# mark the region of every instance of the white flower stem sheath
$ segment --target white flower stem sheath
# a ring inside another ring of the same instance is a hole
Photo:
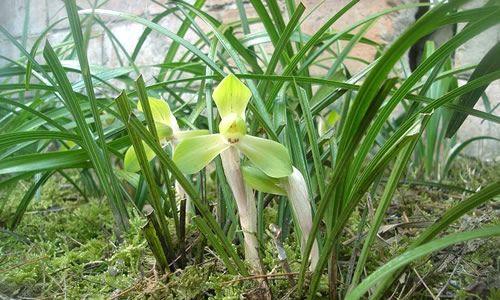
[[[310,202],[309,204],[308,189],[305,180],[301,172],[293,166],[293,171],[291,175],[283,179],[283,185],[291,205],[292,205],[292,211],[297,222],[301,230],[301,252],[304,253],[304,249],[308,239],[312,226],[312,212]],[[315,240],[309,256],[310,262],[309,268],[312,272],[315,268],[319,259],[319,249],[317,241]]]
[[[231,189],[237,205],[240,221],[241,228],[244,236],[245,258],[255,273],[264,274],[259,258],[258,247],[259,246],[256,234],[257,230],[257,217],[256,204],[252,189],[244,184],[243,178],[240,166],[240,161],[239,150],[233,147],[231,147],[221,153],[221,158],[224,171],[227,181]]]

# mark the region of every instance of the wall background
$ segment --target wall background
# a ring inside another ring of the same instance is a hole
[[[66,16],[62,0],[1,0],[0,5],[0,24],[16,37],[22,36],[26,8],[29,8],[29,28],[26,45],[30,48],[39,33],[45,30],[48,25]],[[414,22],[415,9],[406,9],[381,18],[369,31],[368,37],[383,43],[390,43],[408,26]],[[475,64],[496,43],[500,41],[500,26],[496,26],[483,33],[459,48],[455,57],[455,65]],[[418,0],[362,0],[344,17],[334,24],[334,28],[341,29],[354,22],[379,11],[399,5],[418,2]],[[115,54],[111,43],[100,27],[94,26],[89,48],[89,59],[91,64],[111,66],[119,66],[119,61]],[[150,18],[164,10],[160,5],[148,0],[110,0],[100,8],[119,11]],[[131,54],[144,28],[143,26],[114,18],[103,18],[113,33]],[[146,41],[136,61],[137,65],[147,65],[161,63],[170,42],[167,38],[153,33]],[[304,32],[311,33],[349,1],[345,0],[326,0],[319,9],[315,10],[302,26]],[[500,126],[473,117],[469,117],[459,132],[459,139],[480,135],[490,135],[500,138]],[[205,11],[225,23],[239,19],[235,0],[207,0]],[[498,158],[500,150],[498,143],[480,141],[467,147],[467,153],[485,160]],[[17,49],[0,34],[0,54],[15,60],[19,55]],[[68,23],[63,21],[54,28],[48,39],[55,44],[68,34]],[[495,81],[488,87],[487,93],[493,106],[500,102],[500,81]],[[350,55],[365,58],[373,57],[375,51],[367,46],[359,46],[352,51]],[[181,22],[173,16],[163,20],[160,24],[175,32]],[[322,2],[318,0],[303,0],[307,15],[314,7]],[[244,1],[249,17],[256,15],[248,1]],[[89,1],[77,0],[78,5],[84,8],[90,8]],[[477,6],[485,1],[474,1],[468,6]],[[475,109],[485,110],[480,100]],[[348,66],[355,71],[359,66],[353,64]],[[6,60],[0,60],[0,65],[6,64]],[[145,74],[148,79],[153,74]],[[467,75],[460,79],[467,80]]]

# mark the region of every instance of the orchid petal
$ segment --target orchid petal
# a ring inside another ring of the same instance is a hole
[[[132,146],[127,149],[127,150],[125,154],[124,163],[124,170],[128,172],[132,172],[134,173],[140,170],[141,169],[135,150],[133,146]],[[147,160],[150,161],[156,156],[152,149],[144,142],[143,141],[143,145]]]
[[[167,102],[163,100],[151,97],[149,97],[148,100],[151,110],[152,115],[155,123],[162,123],[171,127],[172,127],[172,114],[169,106]],[[142,112],[143,111],[141,102],[139,102],[137,108],[138,110]]]
[[[198,130],[194,130],[180,131],[175,133],[175,136],[179,141],[187,138],[205,135],[209,135],[210,134],[208,130],[202,129]]]
[[[173,160],[184,174],[192,174],[198,172],[206,166],[218,155],[223,151],[230,147],[223,136],[219,134],[213,134],[209,135],[204,135],[182,139],[175,149],[173,156]]]
[[[230,74],[224,78],[215,89],[212,95],[220,114],[222,118],[232,113],[236,114],[239,117],[245,119],[245,112],[248,102],[252,95],[251,92],[245,84],[238,79],[235,75]]]
[[[244,135],[235,145],[244,155],[248,157],[251,162],[268,176],[276,178],[286,177],[292,173],[292,167],[289,155],[287,149],[279,143],[269,140],[248,135]]]
[[[169,140],[172,138],[173,134],[173,129],[169,126],[164,123],[156,122],[155,121],[155,125],[158,136],[161,139],[165,139]]]
[[[281,185],[281,180],[277,178],[269,177],[257,167],[250,165],[242,165],[242,174],[246,184],[252,188],[258,191],[271,194],[282,195],[286,195],[285,191]]]

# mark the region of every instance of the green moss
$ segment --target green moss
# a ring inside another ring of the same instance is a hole
[[[106,202],[93,199],[89,202],[82,201],[72,188],[61,187],[60,178],[55,177],[44,186],[40,199],[34,199],[14,235],[6,231],[0,233],[1,239],[0,253],[3,272],[0,272],[0,293],[12,295],[33,297],[42,296],[80,298],[84,294],[95,296],[109,294],[117,288],[127,288],[139,274],[139,254],[147,251],[146,245],[139,233],[140,219],[133,219],[132,229],[124,238],[124,242],[117,247],[116,238],[112,232],[112,217]],[[125,272],[112,276],[108,269],[115,265],[118,260],[126,263]],[[2,216],[12,214],[16,207],[12,203],[6,205]],[[10,203],[24,192],[22,187],[9,197]]]

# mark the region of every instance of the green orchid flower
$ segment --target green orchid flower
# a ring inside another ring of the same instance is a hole
[[[163,146],[170,142],[174,145],[178,143],[181,140],[190,137],[209,134],[208,130],[198,130],[180,131],[177,121],[170,108],[167,102],[157,98],[149,97],[148,99],[158,136],[162,145]],[[140,167],[134,148],[130,146],[125,153],[124,164],[124,169],[125,171],[134,173],[140,170]],[[147,144],[143,142],[143,144],[147,159],[150,161],[155,157],[155,154]],[[141,103],[139,101],[137,108],[139,111],[143,111]]]
[[[213,92],[213,98],[218,109],[221,119],[219,126],[219,134],[213,134],[186,138],[179,143],[174,152],[173,159],[182,172],[188,174],[196,173],[209,164],[219,154],[231,147],[235,147],[241,152],[257,167],[267,175],[274,178],[286,177],[292,173],[291,162],[287,150],[283,145],[274,141],[256,137],[246,134],[245,111],[252,93],[235,75],[231,74],[224,78]]]

